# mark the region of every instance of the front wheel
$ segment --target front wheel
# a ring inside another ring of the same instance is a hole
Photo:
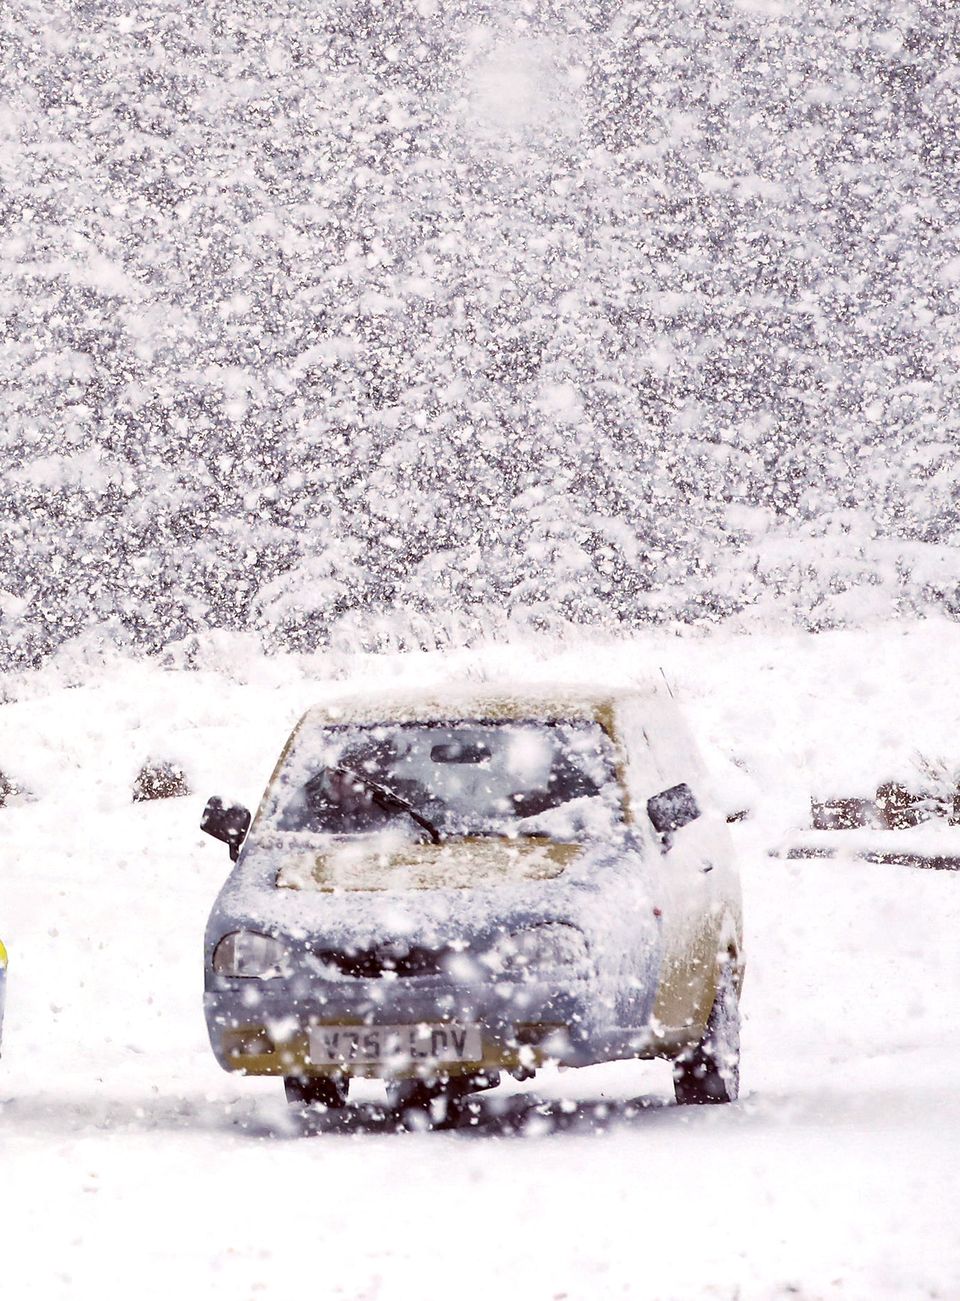
[[[685,1105],[730,1103],[737,1100],[739,1091],[740,1023],[737,987],[732,966],[726,964],[720,972],[714,1002],[701,1041],[675,1060],[673,1068],[674,1089],[677,1103]]]
[[[316,1076],[285,1076],[284,1081],[285,1092],[288,1103],[296,1106],[319,1105],[329,1109],[343,1107],[346,1102],[348,1082],[339,1078],[320,1075]]]

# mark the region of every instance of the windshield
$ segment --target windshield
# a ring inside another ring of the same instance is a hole
[[[312,731],[300,738],[279,778],[266,818],[275,830],[349,836],[364,835],[401,823],[414,837],[435,840],[458,836],[542,836],[574,841],[608,833],[622,818],[622,804],[611,740],[596,722],[481,721],[330,727]]]

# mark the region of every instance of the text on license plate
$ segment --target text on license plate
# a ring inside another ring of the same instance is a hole
[[[477,1062],[482,1060],[482,1043],[480,1027],[475,1025],[435,1024],[421,1023],[416,1025],[344,1026],[314,1026],[310,1032],[310,1057],[313,1064],[403,1062],[431,1061],[444,1062]]]

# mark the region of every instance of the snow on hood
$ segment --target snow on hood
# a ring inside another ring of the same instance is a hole
[[[519,840],[468,837],[436,844],[410,844],[406,837],[368,836],[338,840],[321,852],[291,843],[285,852],[276,880],[276,886],[299,890],[352,891],[463,889],[556,878],[582,853],[582,846],[545,840]]]
[[[307,885],[278,884],[278,875],[297,871],[277,846],[245,852],[221,891],[208,924],[208,946],[237,925],[297,936],[324,935],[330,942],[360,945],[389,937],[427,943],[456,934],[474,934],[496,926],[554,920],[571,922],[584,928],[594,946],[622,945],[625,939],[617,933],[621,915],[636,917],[637,893],[649,894],[647,875],[636,858],[610,846],[496,842],[492,844],[406,846],[411,865],[403,885],[400,877],[386,886],[355,888],[320,888],[310,880],[316,868],[317,847],[302,866]],[[428,889],[409,884],[410,878],[429,871],[431,862],[442,864],[445,881]],[[468,887],[459,883],[470,861],[481,863]],[[360,870],[376,873],[387,869],[361,860]]]

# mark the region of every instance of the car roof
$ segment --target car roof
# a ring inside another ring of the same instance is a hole
[[[665,695],[665,688],[653,681],[626,688],[600,690],[594,687],[574,685],[530,685],[478,686],[474,684],[436,689],[375,691],[339,698],[311,708],[304,715],[301,726],[353,723],[366,724],[421,721],[539,719],[596,720],[609,727],[617,706],[624,701]]]

